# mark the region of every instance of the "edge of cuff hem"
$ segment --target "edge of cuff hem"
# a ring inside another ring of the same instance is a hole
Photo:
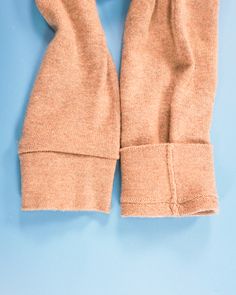
[[[47,207],[21,207],[20,210],[24,212],[44,211],[48,211],[63,212],[98,212],[106,214],[110,214],[110,209],[104,208],[91,207],[87,208],[78,207],[72,208],[74,207],[65,208]]]
[[[193,217],[206,216],[219,215],[219,211],[218,196],[212,197],[208,197],[206,196],[199,199],[189,200],[186,204],[176,203],[161,202],[151,203],[135,203],[121,202],[121,217],[141,217],[153,218],[176,217]]]

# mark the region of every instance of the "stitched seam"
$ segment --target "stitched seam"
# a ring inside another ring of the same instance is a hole
[[[122,201],[121,203],[126,204],[124,203],[131,204],[138,204],[142,205],[147,204],[157,204],[161,203],[168,204],[177,204],[174,202],[158,201],[159,202],[154,201],[142,202],[143,201],[148,200],[146,199],[137,200],[135,199],[130,199],[126,201]],[[183,201],[184,202],[179,202],[178,205],[182,205],[187,203],[190,202],[194,201],[198,199],[208,198],[211,199],[216,199],[217,195],[199,195],[201,196],[197,196],[189,200]]]
[[[129,198],[128,203],[129,201],[132,202],[136,202],[138,203],[144,201],[152,203],[169,203],[171,202],[163,201],[156,201],[155,199],[145,198]],[[211,195],[197,195],[190,199],[191,200],[182,201],[184,202],[179,202],[179,204],[182,204],[186,202],[194,200],[199,198],[208,197],[217,197],[217,195],[213,194]],[[183,196],[180,197],[182,198],[186,198],[189,196],[187,195]],[[124,192],[127,190],[123,191]]]
[[[173,214],[179,214],[178,206],[177,201],[177,197],[176,186],[174,169],[173,164],[173,146],[170,144],[169,144],[166,151],[167,153],[166,157],[167,157],[168,175],[170,187],[171,195],[170,207]]]
[[[99,158],[109,160],[117,160],[117,158],[110,158],[99,156],[85,154],[73,152],[69,152],[53,150],[24,150],[26,151],[21,151],[17,153],[20,155],[35,153],[53,153],[58,154],[73,155],[87,157],[95,158]]]
[[[158,144],[147,144],[135,146],[129,146],[121,148],[120,149],[119,151],[122,152],[132,152],[132,151],[140,149],[140,150],[147,149],[147,150],[159,148],[163,147],[168,146],[171,144],[169,143],[160,143]],[[175,143],[170,145],[175,146],[182,146],[180,145],[187,146],[199,147],[201,148],[212,147],[212,144],[210,143],[199,143],[195,142],[197,143]]]

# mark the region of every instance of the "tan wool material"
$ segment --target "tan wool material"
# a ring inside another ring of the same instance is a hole
[[[158,217],[171,217],[211,215],[219,212],[219,204],[214,171],[213,147],[210,141],[210,131],[217,80],[218,18],[219,0],[132,0],[129,9],[124,30],[120,78],[118,74],[106,43],[105,35],[98,14],[95,0],[36,0],[37,7],[48,23],[56,32],[48,46],[38,72],[28,105],[18,149],[21,170],[22,210],[91,210],[109,213],[111,208],[111,198],[116,161],[120,158],[122,187],[120,204],[122,216]]]

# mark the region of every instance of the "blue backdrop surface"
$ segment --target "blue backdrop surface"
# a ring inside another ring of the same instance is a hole
[[[2,0],[0,11],[0,295],[36,295],[67,294],[128,295],[132,294],[165,295],[231,295],[236,294],[236,237],[235,233],[236,221],[235,209],[236,205],[236,139],[234,126],[236,125],[236,81],[235,77],[236,61],[235,55],[236,51],[236,0],[221,1],[220,6],[219,41],[219,68],[217,94],[215,102],[211,133],[214,148],[215,166],[218,190],[220,197],[220,215],[208,217],[150,219],[124,218],[120,217],[119,199],[120,193],[120,169],[118,161],[114,183],[111,214],[107,216],[100,213],[74,212],[21,212],[20,178],[19,161],[17,154],[17,141],[20,135],[26,107],[38,68],[48,43],[54,35],[38,11],[33,0]],[[119,71],[121,44],[125,18],[129,5],[129,0],[98,0],[98,10],[107,38],[107,43]]]

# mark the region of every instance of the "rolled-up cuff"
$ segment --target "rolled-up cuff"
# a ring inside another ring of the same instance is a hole
[[[122,178],[121,203],[121,216],[154,217],[178,217],[183,216],[210,215],[218,213],[219,209],[218,199],[214,171],[213,152],[213,148],[211,144],[181,144],[168,143],[164,144],[154,144],[130,147],[125,147],[120,149],[121,168]]]
[[[111,159],[82,155],[52,152],[28,152],[19,154],[21,170],[21,176],[22,210],[35,210],[88,211],[100,211],[105,213],[109,213],[110,209],[111,198],[116,159]]]

